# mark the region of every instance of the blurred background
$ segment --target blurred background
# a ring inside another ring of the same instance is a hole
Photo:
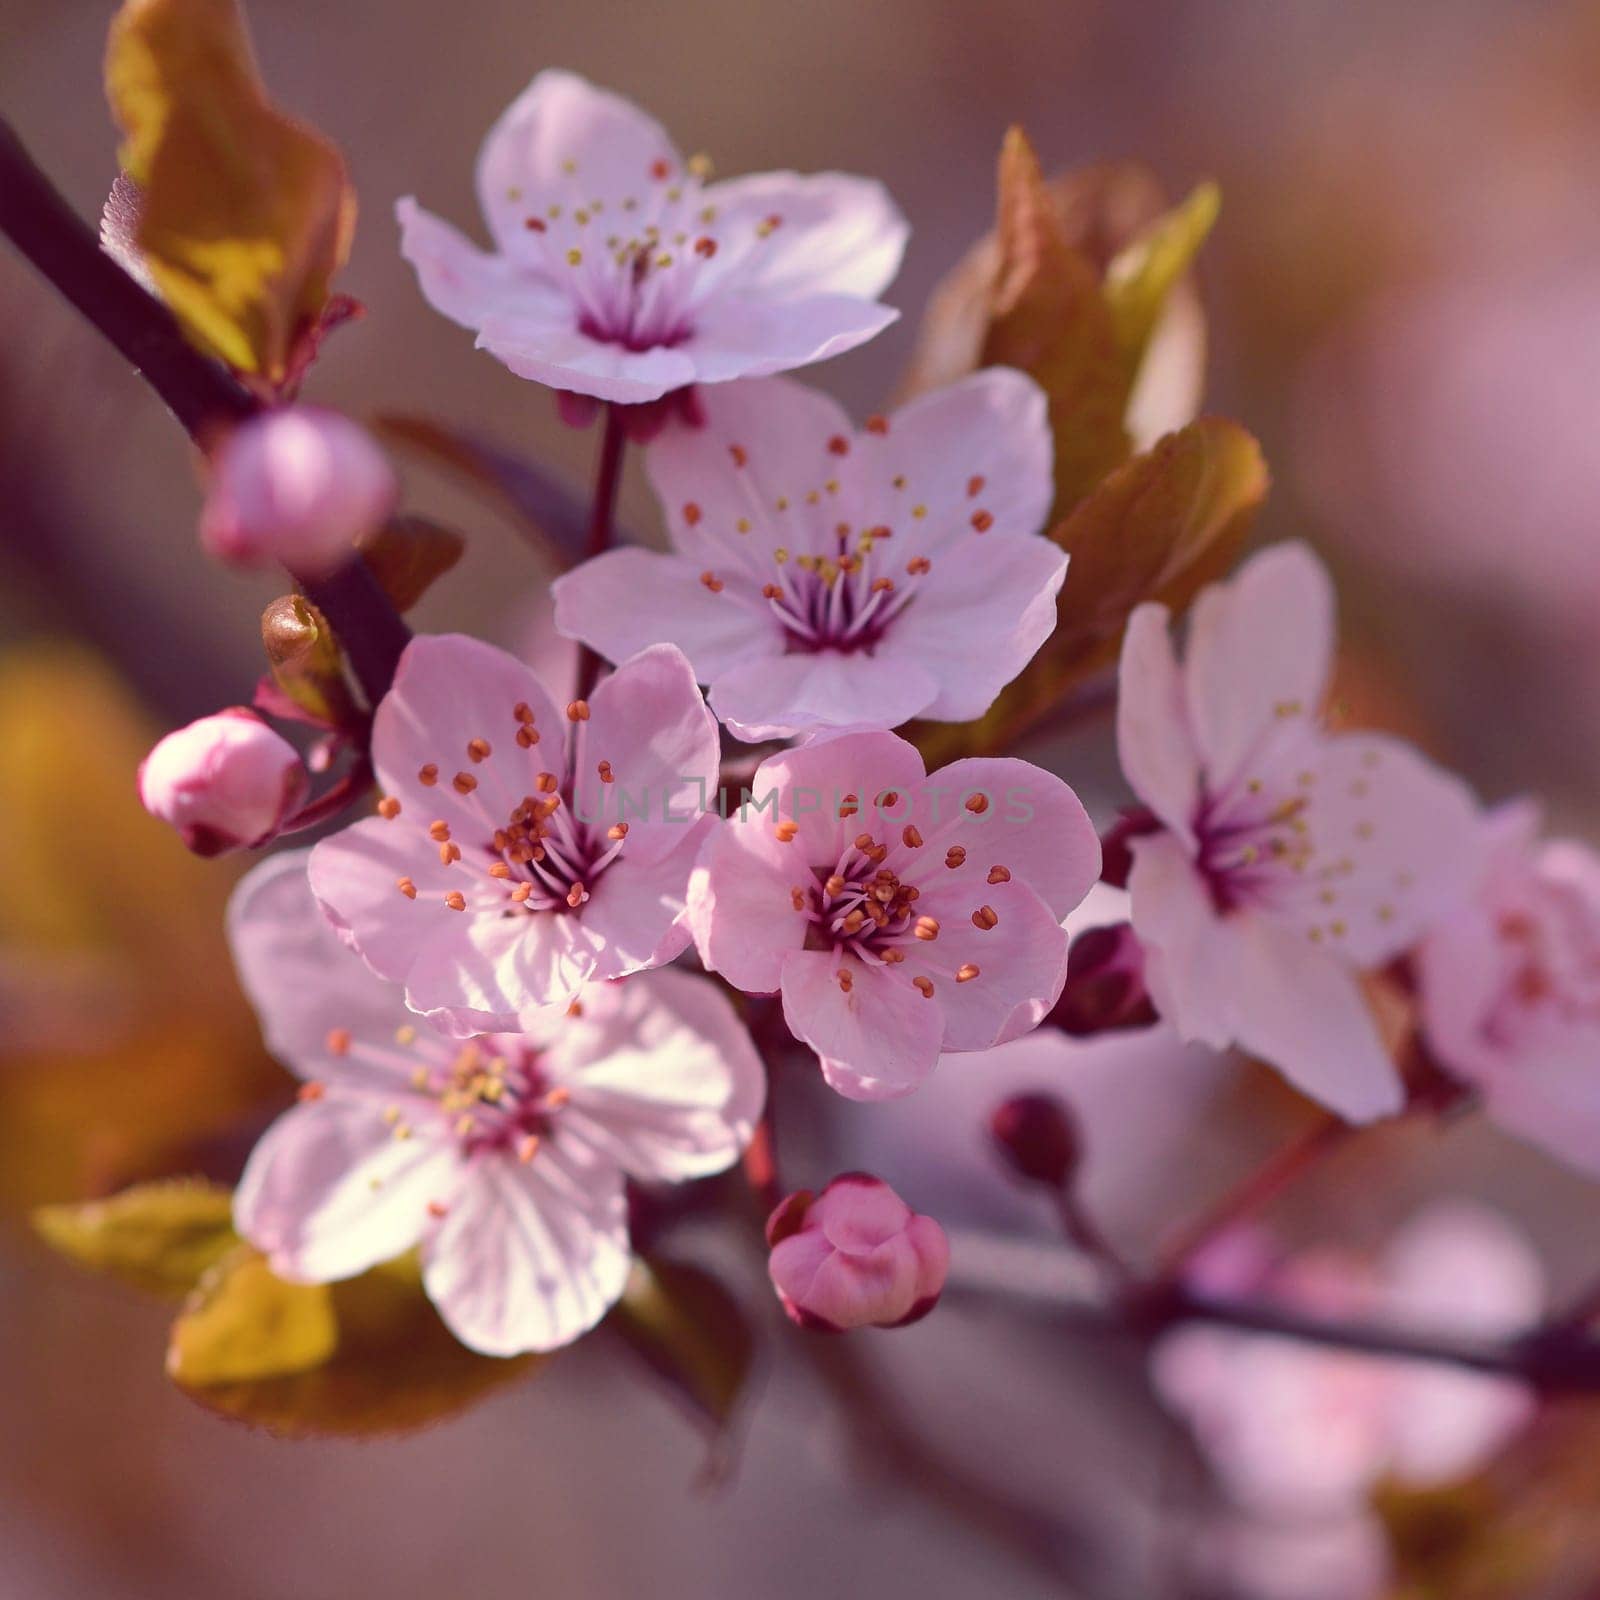
[[[1559,827],[1595,839],[1600,579],[1600,10],[1589,0],[1060,0],[621,3],[542,7],[502,0],[248,0],[261,66],[274,95],[344,147],[363,208],[345,288],[369,315],[334,337],[307,394],[355,413],[426,413],[491,437],[583,481],[593,443],[424,304],[395,247],[392,201],[406,193],[479,235],[471,167],[485,129],[539,67],[564,64],[638,100],[723,172],[838,168],[882,177],[914,225],[906,266],[887,297],[905,317],[871,346],[808,374],[862,414],[884,404],[908,358],[927,292],[989,222],[1000,135],[1020,121],[1050,172],[1114,156],[1146,161],[1175,196],[1214,176],[1224,211],[1201,263],[1212,350],[1207,403],[1259,435],[1276,478],[1261,533],[1309,538],[1337,569],[1364,693],[1493,798],[1538,791]],[[6,1600],[512,1596],[904,1594],[1288,1595],[1346,1600],[1367,1593],[1320,1530],[1264,1528],[1249,1560],[1197,1574],[1190,1525],[1225,1526],[1195,1453],[1152,1398],[1138,1354],[994,1304],[952,1297],[928,1323],[867,1345],[872,1372],[942,1450],[1058,1520],[1066,1574],[1019,1560],[912,1482],[858,1473],[837,1410],[801,1362],[768,1360],[730,1484],[697,1490],[703,1441],[596,1341],[463,1417],[401,1442],[285,1445],[205,1415],[163,1381],[164,1311],[50,1257],[26,1233],[26,1205],[89,1193],[255,1127],[288,1096],[233,985],[219,927],[231,869],[194,863],[133,801],[134,765],[160,731],[248,695],[260,668],[257,617],[277,588],[208,566],[193,537],[199,485],[187,441],[137,379],[15,256],[0,248],[0,817],[6,849],[0,912],[0,1589]],[[1095,1139],[1089,1194],[1129,1250],[1148,1256],[1173,1224],[1291,1131],[1304,1111],[1266,1079],[1151,1038],[1088,1046],[1058,1087],[1083,1106]],[[1593,1188],[1479,1124],[1365,1139],[1281,1211],[1285,1233],[1364,1250],[1433,1196],[1490,1204],[1529,1238],[1555,1294],[1584,1278],[1600,1202]],[[1566,1404],[1541,1424],[1536,1531],[1515,1496],[1386,1508],[1389,1570],[1423,1573],[1408,1595],[1586,1598],[1600,1592],[1584,1472],[1585,1408]],[[806,1166],[830,1107],[803,1087],[792,1183],[864,1160],[942,1220],[1051,1234],[985,1155],[978,1121],[1009,1083],[940,1082],[911,1105],[855,1108]],[[0,0],[0,107],[83,216],[96,217],[116,168],[99,73],[109,2]],[[523,640],[542,576],[516,532],[452,483],[412,465],[407,502],[470,535],[464,563],[423,602],[416,624]],[[1053,752],[1100,816],[1121,800],[1103,738]],[[635,474],[622,519],[651,530],[654,508]]]

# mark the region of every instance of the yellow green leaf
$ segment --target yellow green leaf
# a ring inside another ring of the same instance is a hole
[[[1012,365],[1030,374],[1047,392],[1055,444],[1056,502],[1058,514],[1072,507],[1129,453],[1130,446],[1123,420],[1131,384],[1119,347],[1112,315],[1091,262],[1070,243],[1054,198],[1041,173],[1036,154],[1020,128],[1008,132],[1000,157],[997,220],[998,260],[979,365]]]
[[[212,1268],[195,1288],[170,1332],[166,1370],[175,1381],[188,1388],[244,1383],[302,1373],[328,1363],[339,1343],[339,1330],[329,1286],[290,1284],[274,1276],[259,1252],[242,1244]]]
[[[371,1436],[412,1430],[459,1412],[496,1389],[536,1371],[547,1358],[532,1356],[496,1360],[467,1349],[450,1334],[424,1295],[415,1258],[405,1257],[343,1283],[320,1286],[290,1286],[273,1277],[260,1256],[251,1251],[222,1266],[209,1296],[198,1294],[173,1327],[168,1372],[187,1394],[208,1409],[283,1436]]]
[[[1215,223],[1220,207],[1220,189],[1212,182],[1199,185],[1184,202],[1159,218],[1113,258],[1105,274],[1104,291],[1131,383],[1137,376],[1154,333],[1166,309],[1171,294],[1187,273]]]
[[[1115,659],[1127,617],[1139,602],[1158,601],[1181,613],[1204,584],[1221,576],[1232,564],[1269,487],[1269,477],[1258,443],[1247,431],[1227,419],[1202,418],[1119,467],[1050,534],[1072,556],[1059,599],[1057,629],[1023,673],[1005,690],[983,720],[962,726],[921,725],[914,735],[930,764],[1000,749],[1054,710],[1074,687]]]
[[[60,1253],[93,1270],[105,1272],[139,1288],[159,1294],[177,1296],[189,1292],[205,1272],[238,1244],[232,1227],[231,1190],[199,1180],[177,1179],[138,1184],[107,1199],[39,1207],[32,1216],[35,1230]]]
[[[119,159],[142,191],[136,244],[158,289],[193,341],[237,369],[277,385],[289,373],[295,344],[315,323],[348,253],[355,204],[339,152],[327,141],[274,108],[259,81],[237,0],[126,0],[111,25],[106,64],[107,97],[124,136]]]

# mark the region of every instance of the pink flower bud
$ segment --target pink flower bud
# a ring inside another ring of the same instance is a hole
[[[199,530],[205,549],[222,560],[243,567],[280,563],[297,576],[317,577],[331,572],[350,557],[352,543],[372,535],[393,511],[397,496],[396,479],[387,459],[372,437],[351,419],[321,408],[294,407],[269,412],[240,426],[219,449]]]
[[[206,857],[263,844],[274,836],[287,816],[303,803],[309,785],[306,771],[296,750],[249,709],[236,707],[201,719],[165,737],[152,750],[138,770],[138,786],[141,802],[151,814],[173,826],[193,852]]]
[[[1144,950],[1130,923],[1125,923],[1087,928],[1073,939],[1069,953],[1066,983],[1047,1020],[1077,1038],[1118,1030],[1149,1027],[1158,1019],[1146,987]]]
[[[1065,1188],[1072,1179],[1081,1154],[1080,1141],[1070,1110],[1058,1097],[1041,1093],[1022,1093],[1005,1100],[993,1112],[990,1127],[1003,1157],[1019,1177],[1058,1189]]]
[[[843,1331],[862,1326],[899,1327],[920,1319],[935,1306],[945,1282],[950,1249],[943,1229],[934,1219],[914,1213],[885,1182],[864,1173],[848,1173],[835,1178],[818,1196],[803,1190],[784,1199],[768,1219],[769,1274],[787,1314],[800,1326],[817,1331]]]

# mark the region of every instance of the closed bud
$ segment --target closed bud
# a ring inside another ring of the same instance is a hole
[[[353,542],[370,537],[392,513],[398,496],[394,472],[378,444],[355,422],[335,412],[313,407],[293,407],[265,413],[235,429],[218,451],[200,526],[201,541],[210,553],[231,564],[252,567],[280,564],[299,577],[325,576],[351,558]]]
[[[787,1197],[774,1211],[767,1224],[770,1278],[788,1316],[799,1325],[814,1331],[839,1332],[866,1326],[899,1327],[918,1320],[934,1308],[945,1283],[950,1250],[944,1231],[934,1219],[914,1213],[885,1182],[864,1173],[848,1173],[835,1178],[817,1196],[805,1190]]]
[[[1019,1177],[1063,1191],[1072,1181],[1082,1152],[1073,1114],[1059,1098],[1043,1093],[1023,1093],[1005,1100],[993,1112],[989,1126],[1003,1158]]]
[[[296,749],[247,708],[233,708],[198,720],[162,739],[139,766],[138,793],[146,810],[175,828],[191,851],[208,857],[263,844],[275,836],[285,819],[303,803],[309,786],[306,772]]]
[[[1067,975],[1061,996],[1046,1020],[1078,1038],[1116,1030],[1150,1026],[1158,1019],[1145,985],[1144,951],[1130,923],[1088,928],[1074,938],[1069,951]]]
[[[295,709],[319,724],[334,727],[350,727],[358,715],[345,681],[343,659],[335,637],[320,610],[305,597],[295,594],[281,597],[264,610],[261,621],[262,642],[274,683]],[[257,703],[276,713],[280,708],[258,698]]]

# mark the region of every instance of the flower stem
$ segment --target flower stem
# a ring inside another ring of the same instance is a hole
[[[0,119],[0,230],[93,327],[131,362],[197,444],[206,449],[220,433],[257,413],[260,403],[221,366],[188,343],[172,313],[101,249],[95,233],[72,209],[30,157],[11,127]],[[411,634],[363,561],[358,558],[330,577],[301,584],[308,596],[327,615],[371,704],[375,707],[392,682],[395,665]]]
[[[614,403],[605,407],[605,419],[597,464],[585,559],[591,559],[607,550],[612,542],[616,503],[620,484],[626,438],[622,408]],[[601,657],[585,644],[580,651],[576,690],[577,699],[586,699],[592,691],[599,676]]]

